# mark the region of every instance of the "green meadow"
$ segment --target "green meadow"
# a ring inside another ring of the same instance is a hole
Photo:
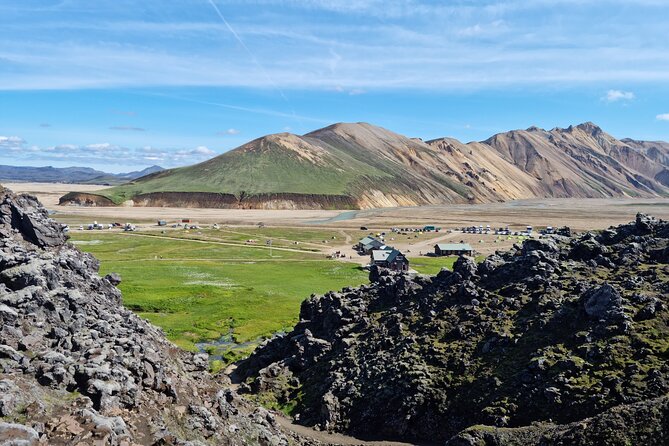
[[[218,229],[204,228],[196,230],[168,230],[163,234],[152,231],[145,232],[140,234],[183,239],[184,238],[203,241],[245,244],[250,241],[259,246],[265,246],[265,242],[271,238],[273,247],[296,249],[302,251],[318,252],[329,245],[354,244],[359,239],[365,236],[369,232],[348,229],[346,230],[326,229],[296,228],[266,227],[249,227],[223,226]]]
[[[226,239],[226,231],[182,231],[171,230],[147,234],[108,232],[73,232],[71,241],[82,250],[94,254],[101,262],[101,273],[118,272],[123,280],[120,287],[125,305],[164,330],[171,341],[184,348],[194,350],[197,343],[217,340],[225,336],[233,343],[246,345],[248,350],[260,339],[278,331],[290,329],[298,320],[300,303],[311,294],[340,289],[345,286],[357,286],[367,281],[367,274],[355,264],[326,260],[323,255],[311,252],[308,246],[295,245],[295,250],[277,247],[270,252],[261,238],[258,246],[244,246],[242,240],[263,235],[285,239],[282,245],[291,246],[290,239],[306,243],[319,243],[339,234],[327,232],[294,234],[287,230],[267,230],[253,229]],[[225,357],[225,351],[217,353]]]

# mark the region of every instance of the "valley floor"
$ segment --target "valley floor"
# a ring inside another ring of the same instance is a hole
[[[669,219],[669,199],[638,199],[634,198],[612,199],[537,199],[473,205],[448,205],[375,209],[355,211],[320,210],[258,210],[119,207],[90,207],[58,206],[58,198],[68,191],[89,191],[104,188],[100,186],[39,183],[8,183],[4,185],[15,192],[26,192],[36,195],[47,208],[56,212],[59,220],[72,223],[88,222],[94,219],[137,222],[154,222],[159,219],[172,220],[188,218],[201,223],[252,225],[262,222],[270,226],[316,226],[352,228],[363,225],[375,229],[396,226],[433,224],[445,227],[458,227],[471,225],[488,224],[494,227],[510,225],[523,229],[525,225],[542,226],[568,226],[576,230],[598,229],[631,221],[637,212],[644,212],[665,219]]]

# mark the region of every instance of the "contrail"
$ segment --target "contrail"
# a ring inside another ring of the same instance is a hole
[[[316,118],[307,116],[281,112],[276,110],[256,108],[247,107],[231,104],[216,102],[199,100],[171,94],[159,93],[142,91],[134,93],[140,95],[145,96],[167,98],[193,103],[218,107],[251,113],[286,118],[293,118],[298,120],[301,125],[303,121],[313,122],[320,124],[330,124],[334,121],[331,119]]]
[[[267,80],[276,90],[289,107],[292,113],[292,117],[298,121],[301,126],[303,125],[292,106],[289,100],[282,90],[273,80],[265,68],[258,60],[250,49],[226,19],[214,1],[215,0],[208,0],[208,2],[212,7],[225,26],[247,53],[253,62],[261,71]]]

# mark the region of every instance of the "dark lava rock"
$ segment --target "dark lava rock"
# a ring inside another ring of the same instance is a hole
[[[31,243],[43,248],[60,246],[67,240],[67,236],[58,223],[48,217],[48,212],[39,203],[36,197],[28,195],[15,195],[8,192],[9,191],[0,192],[0,222],[3,232],[16,231],[26,240]]]
[[[603,286],[587,291],[583,298],[585,311],[590,318],[597,320],[603,319],[610,320],[618,320],[624,318],[624,314],[622,304],[622,298],[619,292],[609,284],[604,284]]]
[[[261,399],[274,401],[300,414],[300,424],[369,437],[389,437],[454,445],[665,444],[669,430],[666,394],[669,386],[666,346],[669,342],[667,299],[669,272],[663,253],[669,246],[669,223],[640,215],[633,223],[569,238],[570,231],[563,230],[561,235],[528,240],[508,252],[498,252],[477,265],[472,258],[459,257],[451,271],[443,270],[433,278],[413,278],[400,274],[374,271],[372,285],[308,298],[302,305],[299,322],[291,332],[266,342],[237,367],[238,378],[250,384],[244,388]]]
[[[113,286],[118,286],[121,282],[122,280],[120,275],[116,273],[110,273],[105,276],[105,279],[109,281]]]
[[[478,270],[478,266],[473,258],[466,256],[460,256],[454,264],[453,268],[453,272],[458,273],[464,279],[469,279],[477,275]]]

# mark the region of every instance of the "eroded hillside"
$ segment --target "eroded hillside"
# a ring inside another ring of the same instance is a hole
[[[220,208],[313,209],[370,208],[452,203],[481,203],[540,197],[655,197],[669,195],[669,173],[666,167],[666,145],[616,139],[591,123],[547,131],[535,127],[498,134],[483,142],[462,143],[449,137],[427,142],[408,137],[365,123],[350,124],[340,123],[301,136],[285,133],[265,136],[200,164],[156,173],[96,194],[68,194],[61,199],[61,204],[95,205],[102,206],[123,204],[138,206],[190,206]]]

